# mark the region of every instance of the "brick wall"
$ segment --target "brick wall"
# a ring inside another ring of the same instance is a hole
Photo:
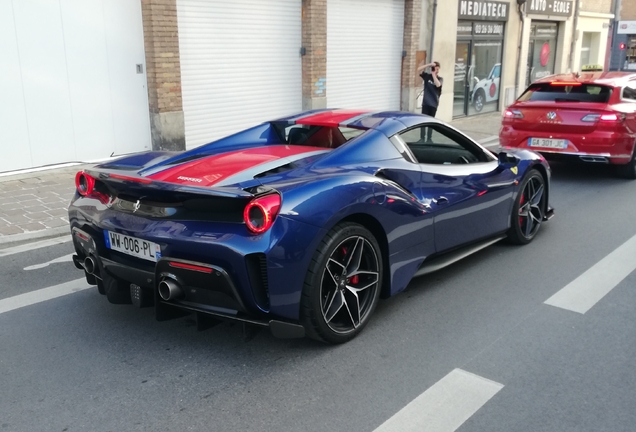
[[[176,0],[142,0],[142,9],[149,103],[152,133],[153,149],[158,150],[180,150],[185,149],[185,133],[184,129],[178,32]]]
[[[414,97],[415,89],[421,85],[416,76],[416,54],[418,50],[420,38],[420,25],[422,9],[422,0],[405,0],[404,21],[404,28],[403,49],[406,55],[402,58],[402,65],[401,84],[402,92],[401,109],[407,111],[413,111],[415,101]]]
[[[326,107],[326,63],[327,49],[326,44],[327,34],[327,0],[302,0],[302,45],[305,50],[305,54],[302,58],[302,88],[303,110]]]
[[[608,14],[613,13],[613,8],[612,0],[581,0],[580,6],[580,10],[584,12],[603,13]],[[623,0],[626,1],[635,1],[633,0]]]

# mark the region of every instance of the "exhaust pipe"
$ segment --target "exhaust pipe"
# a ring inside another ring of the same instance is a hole
[[[585,162],[596,163],[607,163],[609,162],[607,158],[606,157],[598,156],[580,156],[580,159]]]
[[[88,274],[93,275],[95,271],[96,267],[96,265],[95,261],[92,257],[88,256],[89,257],[86,257],[83,264],[85,270]]]
[[[184,293],[181,287],[174,280],[168,279],[164,279],[159,283],[158,288],[159,296],[165,301],[173,300],[182,296]]]

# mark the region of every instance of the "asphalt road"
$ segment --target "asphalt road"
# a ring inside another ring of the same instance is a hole
[[[416,430],[501,431],[633,431],[636,420],[636,367],[636,272],[631,273],[583,314],[543,303],[635,235],[636,183],[616,178],[607,167],[553,165],[554,172],[551,202],[557,213],[530,245],[519,247],[497,244],[441,271],[412,281],[407,292],[381,302],[369,326],[358,338],[343,346],[330,347],[307,340],[276,340],[265,330],[243,337],[241,325],[225,323],[200,333],[189,318],[156,323],[152,310],[112,305],[93,288],[6,312],[0,312],[0,431],[373,431],[413,401],[416,414],[402,415],[403,424],[433,424],[415,416],[426,409],[419,395],[433,395],[440,381],[458,369],[497,385],[494,396],[479,403],[458,428],[448,426],[458,414],[444,405],[458,402],[439,399],[434,411],[449,416],[447,427]],[[72,251],[70,242],[0,258],[0,300],[83,277],[67,258]],[[470,400],[472,392],[461,390],[460,396]]]

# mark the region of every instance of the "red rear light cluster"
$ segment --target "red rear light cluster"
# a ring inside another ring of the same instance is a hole
[[[95,178],[83,171],[81,171],[76,174],[75,180],[76,188],[79,194],[86,197],[94,198],[98,199],[101,203],[106,204],[110,201],[110,197],[106,194],[95,190],[95,186],[96,182]]]
[[[272,194],[260,197],[254,199],[248,203],[244,210],[244,220],[248,229],[253,233],[258,234],[265,232],[272,226],[281,206],[281,197],[277,194]]]
[[[625,115],[621,113],[609,112],[604,113],[598,113],[588,114],[583,117],[580,121],[587,122],[610,122],[608,123],[615,122],[620,122],[625,119]]]
[[[95,184],[95,179],[91,176],[87,174],[83,171],[79,171],[76,175],[75,181],[77,190],[80,195],[84,196],[88,196],[93,192]]]
[[[505,111],[504,116],[505,118],[514,119],[520,119],[524,117],[521,111],[516,109],[509,109]]]

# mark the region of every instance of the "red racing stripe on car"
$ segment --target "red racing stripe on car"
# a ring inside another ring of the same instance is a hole
[[[294,122],[298,124],[312,125],[319,126],[336,127],[348,120],[358,117],[363,114],[370,113],[370,111],[352,110],[332,110],[323,112],[298,119]]]
[[[202,186],[211,186],[231,176],[261,164],[306,153],[310,153],[325,149],[316,147],[278,145],[274,146],[265,146],[229,152],[196,159],[151,175],[148,177],[154,180],[180,184]]]

